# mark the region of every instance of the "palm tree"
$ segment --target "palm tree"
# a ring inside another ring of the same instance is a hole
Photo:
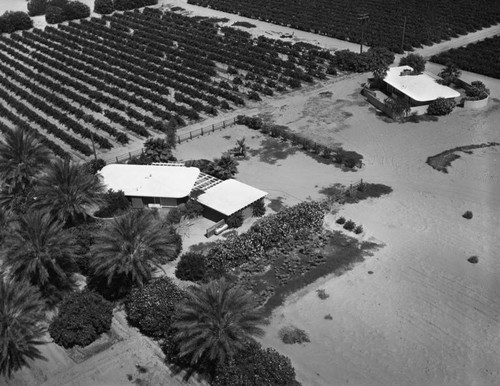
[[[60,220],[66,223],[75,224],[78,220],[87,218],[87,208],[93,206],[103,203],[104,186],[96,175],[91,174],[84,165],[77,164],[64,160],[59,159],[51,164],[45,174],[40,178],[35,191],[36,200],[34,206],[36,208],[43,209],[51,213]]]
[[[175,331],[174,338],[178,346],[180,358],[189,358],[193,366],[201,361],[206,361],[213,365],[222,364],[229,358],[234,356],[249,341],[253,340],[253,336],[263,336],[263,331],[258,325],[263,323],[263,316],[256,308],[253,297],[241,287],[232,285],[224,279],[220,279],[199,287],[192,287],[188,293],[188,300],[180,305],[176,310],[176,315],[173,327]]]
[[[225,180],[233,177],[237,173],[237,169],[238,163],[234,158],[228,155],[229,156],[223,156],[218,159],[214,159],[213,163],[211,163],[209,168],[208,173],[220,179]]]
[[[10,189],[14,189],[18,188],[22,190],[26,189],[31,183],[33,178],[49,163],[50,157],[50,153],[48,149],[37,140],[33,133],[20,128],[8,131],[4,133],[4,141],[0,142],[0,177]]]
[[[62,293],[75,287],[71,275],[73,267],[75,254],[75,242],[68,232],[63,230],[63,223],[54,219],[47,213],[34,210],[19,217],[12,231],[7,235],[3,252],[4,263],[9,269],[10,275],[19,281],[26,280],[40,289],[41,294],[51,302],[60,300]]]
[[[152,270],[169,260],[173,260],[177,255],[176,237],[168,227],[162,227],[160,223],[154,220],[153,216],[148,211],[132,211],[124,216],[114,219],[96,238],[95,243],[92,247],[93,265],[96,277],[106,279],[108,287],[118,280],[129,285],[143,286],[152,276]]]
[[[45,359],[36,346],[46,343],[40,340],[45,332],[45,328],[39,324],[44,320],[44,304],[39,295],[38,291],[24,282],[7,281],[3,278],[0,279],[0,374],[7,377],[11,377],[12,373],[20,369],[24,366],[29,366],[28,360],[41,359]]]

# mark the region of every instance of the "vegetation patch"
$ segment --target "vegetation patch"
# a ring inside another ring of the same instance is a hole
[[[303,343],[310,342],[309,336],[305,331],[294,326],[288,326],[280,329],[279,336],[283,343],[288,344],[299,344]]]
[[[248,22],[242,21],[238,21],[234,23],[231,25],[237,27],[237,26],[247,28],[255,28],[256,26],[257,25]]]
[[[472,211],[467,211],[461,216],[466,219],[471,219],[473,218],[473,214]]]
[[[439,171],[444,173],[448,173],[447,169],[455,159],[461,158],[457,152],[462,152],[470,154],[472,153],[471,151],[475,149],[491,147],[496,146],[500,146],[500,143],[494,142],[489,142],[487,143],[458,147],[445,151],[433,156],[427,158],[426,163],[435,169]]]
[[[390,194],[393,191],[391,187],[383,184],[361,182],[354,186],[347,187],[340,184],[335,184],[331,186],[320,189],[319,192],[330,199],[335,199],[342,198],[342,201],[346,203],[355,203],[370,198],[378,198],[384,195]],[[337,221],[338,224],[344,224],[346,218],[340,217]]]
[[[472,256],[466,260],[472,264],[477,264],[479,260],[477,256]]]

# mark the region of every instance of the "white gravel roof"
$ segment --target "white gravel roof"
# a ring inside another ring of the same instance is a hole
[[[198,168],[192,167],[177,166],[143,165],[115,164],[111,164],[106,166],[99,172],[107,189],[122,190],[126,196],[180,198],[188,196],[192,189],[197,179],[200,172]]]
[[[267,195],[267,193],[258,189],[233,179],[228,179],[210,188],[204,193],[200,195],[197,199],[198,202],[223,214],[228,216],[242,209]]]
[[[390,67],[383,81],[405,94],[417,102],[430,102],[438,98],[455,98],[460,96],[461,94],[451,88],[437,83],[434,78],[425,73],[417,75],[411,75],[401,76],[400,74],[405,70],[414,70],[409,66],[401,66],[397,67]]]

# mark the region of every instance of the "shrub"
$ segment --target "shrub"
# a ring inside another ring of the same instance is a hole
[[[206,270],[205,259],[204,255],[197,253],[189,252],[182,255],[178,264],[175,271],[175,276],[181,280],[187,280],[196,282],[204,279]]]
[[[428,107],[427,112],[429,115],[441,116],[450,114],[453,110],[456,104],[454,100],[453,99],[437,98],[437,99],[430,103]]]
[[[333,320],[333,316],[332,318],[331,314],[328,314],[324,316],[324,319],[329,320]]]
[[[407,65],[413,68],[414,72],[418,74],[422,73],[425,69],[426,61],[423,56],[413,53],[411,53],[406,56],[402,58],[401,59],[399,64],[400,66]]]
[[[202,215],[204,208],[200,203],[194,200],[190,199],[185,203],[185,208],[182,214],[188,219],[192,219],[200,217]]]
[[[354,229],[354,233],[357,234],[361,234],[363,231],[363,227],[360,225],[359,225]]]
[[[257,217],[261,217],[265,215],[266,209],[265,204],[263,199],[259,199],[261,200],[256,201],[251,205],[252,207],[252,216]]]
[[[33,27],[33,22],[26,12],[16,12],[8,11],[0,16],[0,33],[10,33],[19,30],[25,30],[29,29]]]
[[[347,220],[343,217],[341,217],[337,219],[336,222],[337,224],[341,224],[341,225],[345,223],[346,221]]]
[[[461,216],[466,219],[471,219],[473,218],[473,214],[472,211],[467,211]]]
[[[114,11],[113,0],[95,0],[94,5],[94,12],[98,13],[99,14],[109,14],[113,12]]]
[[[478,257],[476,256],[472,256],[466,260],[472,264],[477,264],[478,262]]]
[[[323,300],[327,299],[330,295],[326,293],[327,292],[323,289],[320,289],[316,290],[318,297],[322,300]]]
[[[471,83],[471,87],[466,88],[466,92],[467,100],[481,100],[486,98],[490,94],[490,90],[486,88],[486,86],[480,81],[474,81],[472,82]]]
[[[335,154],[334,159],[336,163],[341,164],[349,168],[353,168],[360,165],[362,162],[363,156],[360,154],[356,152],[352,151],[347,151],[342,149],[338,149]]]
[[[55,343],[66,348],[70,348],[76,345],[87,346],[98,338],[103,333],[110,329],[113,315],[113,306],[101,296],[96,293],[87,291],[73,293],[66,298],[59,307],[59,314],[54,318],[49,327],[49,332]]]
[[[258,93],[255,91],[250,91],[248,94],[248,98],[251,100],[257,101],[258,102],[262,100]]]
[[[104,197],[105,205],[93,214],[97,217],[101,217],[106,218],[112,217],[123,214],[126,211],[130,209],[130,203],[123,191],[120,190],[115,192],[110,188]]]
[[[306,342],[310,342],[310,339],[305,331],[293,326],[288,326],[280,329],[279,332],[279,336],[283,343],[288,344],[302,343]]]
[[[265,385],[282,386],[301,386],[296,380],[295,371],[289,358],[281,354],[272,348],[264,349],[258,342],[248,342],[235,356],[216,368],[215,372],[215,376],[210,385],[215,386],[261,386]]]
[[[226,219],[226,224],[227,224],[229,228],[238,228],[242,226],[244,221],[244,218],[242,213],[241,212],[237,212],[233,214]]]
[[[134,288],[129,295],[125,303],[125,308],[129,322],[140,330],[145,335],[155,338],[163,338],[167,336],[174,314],[174,310],[177,304],[181,302],[185,297],[185,292],[177,286],[167,277],[163,277],[150,282],[142,288]]]
[[[28,5],[27,3],[28,15],[32,17],[37,16],[45,14],[48,1],[46,0],[29,0]]]
[[[343,228],[349,231],[353,231],[355,229],[356,225],[352,220],[348,220],[344,225]]]

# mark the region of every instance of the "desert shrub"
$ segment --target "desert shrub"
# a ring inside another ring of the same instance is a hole
[[[323,289],[320,289],[316,290],[318,297],[322,300],[323,300],[327,299],[330,295]]]
[[[446,115],[450,114],[453,110],[456,104],[454,100],[453,99],[437,98],[437,99],[430,103],[428,107],[427,112],[429,115],[439,116]]]
[[[181,219],[182,219],[182,215],[181,211],[177,208],[173,208],[171,209],[170,209],[166,217],[167,224],[168,223],[172,224],[176,224],[180,223]]]
[[[244,221],[244,218],[242,213],[241,212],[237,212],[233,214],[226,219],[226,224],[227,224],[229,228],[238,228],[242,226]]]
[[[347,220],[343,217],[341,217],[337,219],[336,222],[336,223],[341,225],[345,223],[346,221]]]
[[[288,344],[302,343],[306,342],[310,342],[310,339],[305,331],[293,326],[288,326],[280,329],[279,332],[279,336],[283,343]]]
[[[32,17],[37,16],[45,14],[46,9],[48,1],[46,0],[29,0],[28,5],[27,3],[28,15]]]
[[[93,159],[87,162],[86,165],[86,166],[91,174],[97,174],[105,165],[106,167],[106,163],[103,159],[97,158],[98,159]]]
[[[361,234],[363,232],[363,228],[362,225],[358,225],[354,230],[354,233],[357,234]]]
[[[114,11],[113,0],[95,0],[94,5],[94,12],[98,13],[99,14],[109,14],[113,12]]]
[[[261,217],[265,215],[266,209],[265,204],[263,199],[259,199],[261,200],[256,201],[251,205],[252,209],[252,216],[257,217]]]
[[[412,67],[415,73],[418,74],[422,73],[425,69],[426,61],[423,56],[413,53],[411,53],[406,56],[401,58],[399,65],[401,66],[406,65]]]
[[[113,315],[113,306],[100,295],[96,293],[87,291],[71,293],[61,304],[59,308],[59,314],[54,318],[49,327],[49,332],[55,343],[64,347],[69,348],[77,345],[86,346],[94,341],[103,333],[110,329]]]
[[[17,11],[19,12],[6,11],[3,15],[0,16],[0,33],[10,33],[19,30],[25,30],[29,29],[33,27],[33,23],[31,19],[26,12]]]
[[[361,165],[363,157],[362,155],[354,151],[347,151],[342,149],[338,149],[335,154],[334,159],[336,163],[341,164],[349,168],[353,168],[357,166]]]
[[[124,192],[120,190],[115,192],[110,188],[104,196],[104,203],[103,207],[93,214],[97,217],[107,218],[116,216],[120,215],[129,210],[131,206],[129,201],[125,195]]]
[[[332,318],[331,314],[328,314],[324,316],[324,319],[329,320],[333,320],[333,316]]]
[[[282,386],[300,386],[296,379],[295,371],[289,358],[270,348],[264,349],[258,342],[248,342],[235,356],[216,368],[215,372],[215,376],[210,385],[215,386],[261,386],[265,385]]]
[[[461,216],[466,219],[471,219],[473,218],[473,214],[472,211],[467,211]]]
[[[476,256],[472,256],[466,260],[472,264],[477,264],[478,262],[478,257]]]
[[[355,229],[356,225],[352,220],[347,220],[343,227],[343,228],[349,231],[353,231]]]
[[[185,297],[185,292],[177,286],[167,277],[163,277],[150,282],[142,288],[134,288],[126,299],[125,308],[129,322],[140,330],[145,335],[155,338],[161,338],[166,337],[174,315],[174,310],[177,304],[181,302]]]
[[[196,282],[204,279],[206,270],[205,258],[202,254],[191,252],[189,252],[182,255],[178,264],[175,271],[175,276],[182,280],[187,280]]]

